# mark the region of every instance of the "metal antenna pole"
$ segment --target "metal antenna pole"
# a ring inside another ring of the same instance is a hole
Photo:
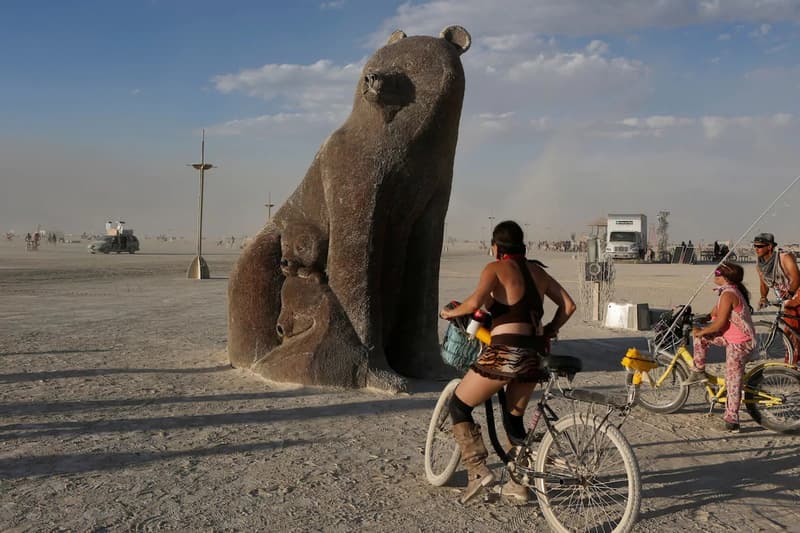
[[[197,254],[198,257],[202,257],[202,229],[204,194],[204,167],[205,163],[204,158],[204,130],[203,128],[201,142],[201,155],[200,178],[198,218],[198,231]]]
[[[268,203],[264,205],[266,206],[268,210],[268,214],[267,223],[269,223],[271,219],[271,210],[274,205],[276,205],[271,202],[271,193],[268,193]]]
[[[209,268],[202,256],[202,232],[204,189],[204,175],[205,171],[215,167],[212,164],[206,163],[204,157],[205,133],[204,128],[202,132],[201,149],[201,163],[190,165],[199,171],[200,184],[199,193],[198,222],[198,230],[197,255],[191,263],[187,272],[188,279],[210,279],[210,273]]]

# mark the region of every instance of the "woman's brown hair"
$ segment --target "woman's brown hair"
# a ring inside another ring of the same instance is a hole
[[[725,261],[718,266],[717,269],[722,276],[730,283],[736,286],[744,297],[747,304],[750,308],[750,296],[749,292],[743,283],[744,269],[739,265],[733,262]]]

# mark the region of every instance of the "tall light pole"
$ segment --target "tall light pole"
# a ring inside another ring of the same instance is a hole
[[[528,228],[529,228],[530,224],[529,223],[525,223],[523,224],[525,229],[524,231],[526,240],[527,249],[532,247],[532,243]]]
[[[199,171],[200,180],[199,197],[198,222],[197,254],[188,268],[187,275],[187,279],[210,279],[210,274],[209,268],[202,256],[202,231],[203,209],[204,183],[204,172],[215,167],[211,164],[205,162],[204,155],[204,130],[203,128],[201,146],[201,162],[189,165]]]
[[[269,223],[271,219],[271,209],[276,205],[271,202],[271,193],[268,193],[268,203],[264,204],[268,211],[267,221],[265,222]]]

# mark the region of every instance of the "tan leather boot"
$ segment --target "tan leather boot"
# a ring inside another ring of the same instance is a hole
[[[494,473],[486,466],[486,460],[488,453],[484,445],[481,434],[480,427],[470,422],[462,422],[453,425],[454,437],[461,450],[462,460],[468,470],[468,486],[459,501],[463,504],[472,498],[482,489],[495,481]]]
[[[513,479],[510,479],[502,485],[496,485],[493,490],[494,493],[513,499],[521,503],[527,502],[529,499],[529,493],[528,488],[520,484],[516,483]]]
[[[516,482],[510,476],[508,481],[501,485],[499,484],[494,486],[492,492],[499,495],[510,498],[518,502],[523,503],[529,501],[529,491],[527,487]],[[521,453],[524,453],[522,446],[511,446],[505,451],[508,455],[510,465],[519,460],[517,456]],[[533,467],[531,459],[535,460],[535,451],[531,457],[531,452],[527,452],[526,463],[530,461],[529,467]]]

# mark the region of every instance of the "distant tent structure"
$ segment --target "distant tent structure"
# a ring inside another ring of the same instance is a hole
[[[668,247],[668,228],[669,224],[667,219],[670,213],[669,211],[659,211],[657,216],[658,224],[656,232],[657,234],[657,243],[656,248],[657,260],[660,262],[670,262]]]

